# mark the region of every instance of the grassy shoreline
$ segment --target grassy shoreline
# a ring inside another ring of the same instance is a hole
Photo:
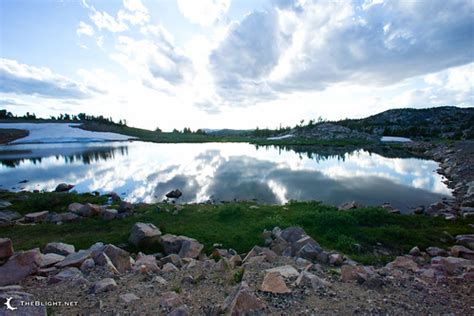
[[[283,228],[291,226],[300,226],[326,249],[331,249],[345,253],[355,260],[367,264],[384,264],[397,255],[407,253],[414,245],[423,249],[430,246],[448,247],[454,244],[451,236],[468,233],[473,229],[468,226],[474,223],[474,219],[449,221],[443,219],[417,215],[401,215],[391,214],[381,208],[369,207],[348,211],[339,211],[335,207],[315,202],[293,202],[286,205],[256,205],[245,201],[221,205],[187,204],[176,214],[174,205],[161,203],[136,205],[135,215],[129,217],[107,221],[97,218],[85,218],[78,222],[59,225],[46,223],[34,225],[17,225],[9,227],[2,227],[1,237],[11,238],[17,250],[38,247],[43,248],[48,242],[59,241],[73,244],[79,249],[84,249],[98,241],[121,245],[133,252],[138,251],[127,243],[131,228],[135,222],[150,222],[160,228],[162,232],[188,236],[197,239],[205,245],[205,252],[210,253],[213,243],[221,243],[227,248],[232,248],[240,252],[247,252],[255,245],[263,245],[261,234],[264,229],[271,229],[276,226]],[[0,199],[10,200],[13,204],[9,209],[23,214],[47,209],[51,211],[64,212],[70,202],[105,204],[106,197],[89,194],[63,193],[26,193],[0,193]],[[382,249],[388,253],[374,252],[376,248]],[[151,253],[160,249],[147,249]]]

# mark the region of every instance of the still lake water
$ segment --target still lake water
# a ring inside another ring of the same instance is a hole
[[[435,171],[438,167],[437,162],[415,158],[389,158],[362,150],[333,154],[313,152],[304,154],[272,147],[258,148],[253,145],[240,143],[170,144],[135,142],[123,142],[76,144],[32,144],[0,146],[0,188],[12,190],[53,190],[58,183],[64,182],[74,184],[77,192],[116,192],[130,202],[151,202],[163,200],[165,194],[171,190],[178,188],[184,193],[179,202],[203,202],[210,199],[218,201],[243,200],[255,199],[262,203],[283,204],[291,200],[319,200],[329,204],[338,205],[345,202],[356,201],[365,205],[378,205],[387,202],[404,211],[422,205],[428,205],[450,195],[450,191],[442,182],[443,178]]]

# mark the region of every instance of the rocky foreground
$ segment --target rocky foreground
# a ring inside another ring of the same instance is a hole
[[[136,223],[130,232],[129,243],[137,248],[160,247],[163,252],[147,255],[142,253],[132,254],[114,245],[97,243],[87,249],[77,250],[71,245],[55,242],[45,245],[43,249],[14,252],[11,240],[0,238],[0,299],[5,302],[10,298],[9,303],[18,310],[0,309],[0,315],[16,315],[21,311],[23,315],[70,314],[202,315],[319,314],[390,314],[403,315],[426,314],[451,314],[466,315],[474,313],[474,235],[460,235],[456,237],[457,245],[447,250],[434,247],[421,250],[415,247],[407,255],[398,257],[384,267],[377,268],[360,265],[342,254],[326,251],[300,227],[277,228],[262,233],[266,247],[255,246],[248,253],[240,254],[216,244],[212,253],[208,256],[202,252],[204,246],[195,239],[167,234],[163,235],[157,227],[148,223]]]

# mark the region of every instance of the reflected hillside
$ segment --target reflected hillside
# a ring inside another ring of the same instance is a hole
[[[128,155],[128,146],[85,146],[77,145],[69,147],[63,147],[53,146],[49,147],[43,145],[42,147],[34,148],[27,150],[10,146],[6,149],[0,149],[0,164],[7,167],[16,168],[26,161],[35,165],[42,163],[43,159],[53,157],[64,162],[65,164],[80,163],[87,165],[92,163],[114,159],[117,155],[124,156]]]

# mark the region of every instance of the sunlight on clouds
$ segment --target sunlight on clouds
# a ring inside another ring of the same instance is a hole
[[[230,0],[201,0],[197,1],[193,0],[177,0],[178,7],[183,16],[190,20],[191,22],[205,26],[210,26],[217,21],[222,18],[222,16],[226,14],[230,6]]]

